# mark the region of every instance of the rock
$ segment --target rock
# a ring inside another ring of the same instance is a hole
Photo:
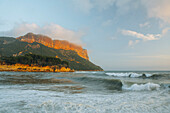
[[[18,37],[17,39],[21,41],[31,43],[35,42],[40,43],[48,47],[56,49],[72,50],[77,52],[78,55],[83,58],[89,60],[88,53],[87,55],[87,50],[82,48],[81,46],[71,43],[65,40],[53,40],[50,38],[46,36],[42,35],[38,35],[31,33],[29,33],[23,36]]]
[[[142,74],[142,78],[146,78],[146,75],[144,74]]]

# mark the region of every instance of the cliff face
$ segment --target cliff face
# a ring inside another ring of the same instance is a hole
[[[2,59],[1,55],[2,56],[8,56],[6,57],[15,56],[24,55],[30,53],[43,56],[54,57],[60,58],[62,61],[66,61],[70,63],[69,64],[70,69],[80,71],[103,71],[103,69],[101,67],[94,64],[88,60],[83,58],[77,54],[77,52],[72,50],[56,49],[49,47],[44,45],[46,44],[48,45],[47,41],[42,41],[43,44],[37,43],[32,43],[34,38],[33,38],[31,43],[31,40],[29,40],[26,42],[20,41],[20,39],[18,39],[11,37],[0,37],[0,62]],[[43,39],[45,40],[44,37]],[[30,43],[27,42],[29,41]],[[50,47],[50,44],[49,45]]]
[[[62,40],[53,40],[50,38],[46,36],[42,35],[38,35],[31,33],[29,33],[23,36],[18,37],[17,39],[21,41],[31,43],[35,42],[40,43],[48,47],[56,49],[72,50],[76,52],[77,52],[78,55],[83,58],[89,60],[88,53],[87,55],[87,50],[82,48],[81,46],[73,44],[74,43],[69,43],[68,41]]]

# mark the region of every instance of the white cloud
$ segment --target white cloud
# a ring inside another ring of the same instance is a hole
[[[41,27],[36,24],[32,23],[33,24],[22,23],[24,24],[16,24],[14,28],[9,31],[6,31],[0,32],[0,35],[10,36],[14,37],[18,37],[24,35],[29,32],[35,33],[37,34],[41,34],[51,37],[52,39],[65,40],[66,40],[73,43],[78,44],[82,44],[81,38],[84,34],[84,33],[80,31],[74,32],[76,31],[69,30],[64,28],[59,25],[55,24],[48,24],[44,26]]]
[[[161,34],[149,34],[143,35],[145,34],[134,32],[136,31],[126,30],[122,30],[122,34],[124,35],[131,36],[141,39],[145,41],[153,40],[157,40],[161,38]]]
[[[144,41],[158,40],[165,36],[168,32],[169,30],[170,32],[170,28],[168,27],[164,29],[163,29],[161,34],[148,34],[144,35],[144,34],[129,30],[121,30],[121,32],[123,35],[130,36],[140,39]],[[141,41],[139,40],[134,40],[136,41],[130,40],[128,44],[129,46],[133,46],[139,43]]]
[[[129,46],[133,46],[139,43],[140,41],[139,40],[135,40],[135,41],[130,40],[128,44]]]
[[[141,0],[142,4],[146,7],[147,11],[149,17],[154,17],[159,18],[166,22],[170,23],[170,0]]]
[[[146,22],[142,24],[139,24],[140,27],[150,27],[149,22]]]

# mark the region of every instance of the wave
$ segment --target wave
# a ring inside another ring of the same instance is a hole
[[[153,75],[148,73],[149,74],[142,74],[130,72],[128,73],[104,73],[107,75],[111,76],[124,77],[151,77]]]
[[[165,73],[160,74],[152,73],[153,74],[149,73],[139,73],[130,72],[126,73],[105,73],[106,75],[118,77],[125,77],[140,78],[147,78],[156,79],[161,78],[170,79],[170,74],[163,74]]]
[[[88,77],[83,77],[77,78],[79,77],[75,78],[79,81],[84,82],[86,84],[90,84],[92,86],[97,86],[97,88],[101,88],[99,87],[103,86],[110,90],[122,90],[122,88],[123,84],[122,84],[121,80],[115,79],[110,79],[102,78]]]
[[[139,91],[148,91],[155,90],[159,90],[161,86],[159,84],[151,83],[148,83],[144,84],[134,84],[129,87],[126,87],[125,84],[122,88],[125,90]]]
[[[103,86],[109,90],[117,90],[121,91],[123,90],[138,91],[150,91],[164,89],[169,89],[170,87],[170,85],[169,84],[165,84],[150,83],[151,82],[147,83],[143,83],[142,85],[142,83],[126,82],[122,81],[118,79],[110,79],[102,78],[86,77],[82,77],[80,78],[76,78],[80,81],[90,85],[96,88],[95,86],[97,85],[97,88],[99,88]],[[165,85],[167,86],[165,87],[164,85]]]
[[[148,78],[156,79],[161,78],[170,79],[170,74],[154,74]]]

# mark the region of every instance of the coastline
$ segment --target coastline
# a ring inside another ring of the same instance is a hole
[[[57,68],[54,66],[36,66],[30,65],[32,66],[22,64],[8,65],[4,64],[6,65],[0,65],[0,72],[4,71],[8,71],[21,72],[74,72],[74,70],[72,70],[69,68],[65,67]]]

